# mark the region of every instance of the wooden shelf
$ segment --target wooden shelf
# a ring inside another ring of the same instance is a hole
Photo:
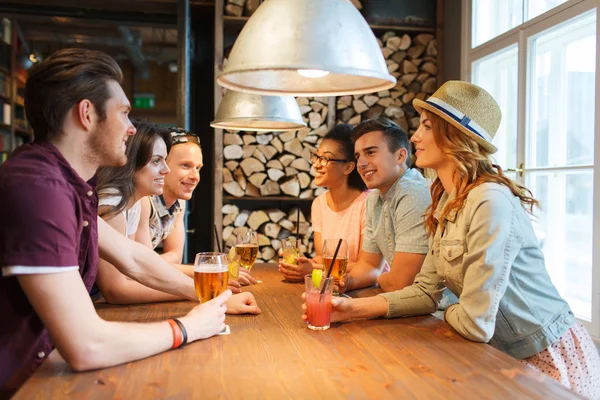
[[[10,97],[3,94],[0,94],[0,99],[2,99],[8,102],[11,102],[12,101]]]
[[[242,197],[228,196],[223,196],[223,201],[265,201],[263,202],[272,201],[297,201],[295,202],[302,201],[313,201],[315,198],[299,198],[284,196],[276,196],[256,197],[252,197],[246,196]]]
[[[373,24],[369,23],[369,26],[374,30],[387,30],[407,32],[431,33],[435,33],[435,28],[431,27],[424,27],[404,25]],[[226,24],[239,25],[244,25],[248,21],[250,17],[246,16],[240,16],[240,17],[228,15],[224,15],[223,19]]]
[[[0,129],[10,130],[8,131],[10,131],[12,127],[13,126],[5,124],[1,122],[0,123]]]
[[[7,69],[1,66],[0,67],[0,72],[2,72],[10,76],[10,71]]]
[[[242,16],[238,17],[237,16],[225,15],[223,18],[225,22],[240,23],[244,24],[245,22],[249,20],[250,17],[246,16]]]
[[[406,32],[432,33],[435,33],[435,28],[422,27],[414,26],[402,26],[396,25],[374,24],[369,24],[372,30],[386,30]]]

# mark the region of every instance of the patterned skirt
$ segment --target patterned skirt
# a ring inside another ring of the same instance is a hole
[[[552,378],[568,388],[589,399],[600,399],[600,357],[592,339],[585,328],[577,321],[573,326],[562,335],[559,340],[546,349],[533,356],[520,361]]]

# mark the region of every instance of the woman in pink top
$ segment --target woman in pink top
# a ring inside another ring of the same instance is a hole
[[[299,265],[286,264],[281,258],[279,265],[279,270],[288,281],[302,281],[305,275],[311,273],[313,268],[322,269],[321,258],[323,240],[329,238],[343,238],[348,242],[349,258],[349,263],[355,262],[359,257],[362,245],[362,232],[365,225],[365,204],[367,196],[366,186],[357,171],[354,156],[354,145],[351,139],[352,126],[347,124],[339,124],[325,136],[316,153],[311,156],[311,160],[315,173],[314,183],[318,186],[326,186],[329,190],[316,198],[312,204],[311,214],[316,254],[315,260],[302,257],[297,258]]]

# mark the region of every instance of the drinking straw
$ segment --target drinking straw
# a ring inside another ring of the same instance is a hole
[[[299,252],[300,249],[299,240],[299,236],[300,214],[300,210],[298,207],[297,212],[297,217],[296,236],[296,247]]]
[[[325,284],[331,275],[332,271],[334,265],[341,245],[343,239],[341,238],[340,238],[334,253],[332,261],[327,272],[327,274],[325,280],[321,289],[320,295],[323,295],[325,290],[326,284]]]
[[[218,252],[220,253],[222,252],[221,247],[221,242],[218,233],[216,224],[214,224],[214,230],[215,236],[217,243]]]

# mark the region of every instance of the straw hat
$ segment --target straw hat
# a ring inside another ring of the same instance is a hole
[[[461,81],[447,81],[430,97],[424,101],[417,99],[413,99],[413,105],[420,114],[424,109],[437,115],[453,125],[478,143],[490,153],[495,153],[498,149],[491,143],[498,129],[501,119],[501,111],[499,105],[489,93],[480,87],[470,83]]]

